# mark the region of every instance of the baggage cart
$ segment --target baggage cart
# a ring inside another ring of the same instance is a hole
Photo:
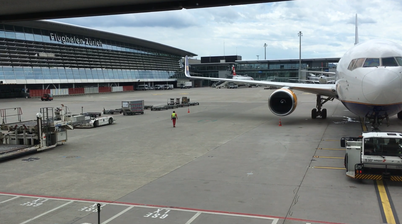
[[[122,107],[123,115],[129,115],[140,114],[144,114],[144,100],[125,100],[127,101],[122,101]]]

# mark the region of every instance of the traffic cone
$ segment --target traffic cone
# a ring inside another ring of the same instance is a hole
[[[190,109],[188,107],[188,113],[190,113]]]
[[[279,126],[282,126],[281,119],[279,119]]]

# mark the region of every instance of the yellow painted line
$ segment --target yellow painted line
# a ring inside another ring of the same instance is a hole
[[[319,150],[341,150],[345,151],[347,149],[343,148],[316,148]]]
[[[314,166],[311,168],[318,169],[330,169],[341,170],[345,170],[345,168],[339,167],[328,167],[318,166]]]
[[[382,180],[377,180],[377,186],[381,200],[383,210],[388,224],[396,224],[395,218],[393,214],[392,210],[388,197],[384,184]]]
[[[314,158],[321,158],[336,159],[344,159],[344,157],[338,157],[324,156],[314,156]]]
[[[384,184],[382,180],[376,180],[378,192],[380,197],[381,201],[382,208],[386,219],[386,222],[389,224],[396,224],[396,222],[391,206]],[[361,117],[360,121],[362,129],[363,132],[367,132],[367,128],[364,122],[364,119],[362,118]]]
[[[330,141],[332,142],[337,141],[341,141],[338,139],[326,139],[322,141]]]
[[[362,129],[363,132],[367,132],[367,128],[364,122],[364,119],[362,118],[360,118],[360,121]]]

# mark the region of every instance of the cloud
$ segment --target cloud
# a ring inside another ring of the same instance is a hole
[[[354,44],[355,20],[355,15],[358,14],[359,26],[359,39],[363,41],[371,39],[386,38],[401,44],[402,29],[399,27],[402,22],[400,14],[402,10],[402,2],[398,0],[373,0],[369,1],[355,0],[297,0],[293,1],[209,8],[135,14],[68,19],[62,20],[64,22],[131,36],[164,44],[192,52],[201,56],[232,54],[242,55],[244,59],[257,59],[256,55],[260,55],[260,60],[264,54],[264,43],[267,43],[267,59],[287,59],[298,58],[299,42],[298,32],[302,30],[302,57],[306,58],[325,57],[340,57]]]

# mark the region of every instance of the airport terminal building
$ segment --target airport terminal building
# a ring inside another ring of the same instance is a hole
[[[242,60],[242,57],[238,55],[228,55],[224,56],[213,56],[201,57],[201,60],[190,60],[190,70],[191,74],[199,76],[219,78],[232,78],[232,66],[235,66],[237,75],[246,75],[251,77],[255,80],[266,81],[289,82],[296,82],[307,79],[307,75],[305,71],[311,70],[312,71],[335,71],[336,65],[341,58],[332,58],[300,59],[285,59],[263,60]],[[197,80],[194,85],[197,86],[211,86],[213,82],[206,80]],[[302,71],[299,78],[299,67],[301,67]]]
[[[51,21],[26,21],[16,22],[0,23],[0,98],[21,97],[27,92],[32,96],[40,96],[44,93],[51,93],[55,95],[64,95],[124,91],[131,91],[141,84],[176,84],[178,75],[183,73],[179,60],[186,55],[195,56],[195,54],[190,52],[157,43],[117,34]]]

